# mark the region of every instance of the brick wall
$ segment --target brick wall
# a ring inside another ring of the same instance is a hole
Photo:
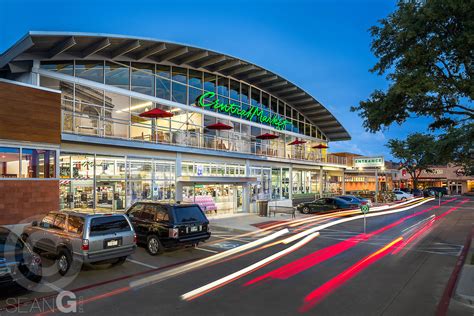
[[[36,215],[43,214],[49,211],[59,209],[59,184],[57,180],[5,180],[0,182],[0,225],[16,224],[22,222],[31,222],[31,218]]]

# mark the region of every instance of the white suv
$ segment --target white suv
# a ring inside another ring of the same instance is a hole
[[[392,192],[395,194],[395,200],[398,201],[403,201],[411,199],[415,198],[414,197],[412,194],[404,192],[400,190],[396,190]]]

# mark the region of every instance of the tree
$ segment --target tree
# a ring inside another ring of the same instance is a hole
[[[400,140],[392,139],[388,141],[387,147],[390,149],[392,156],[400,161],[400,169],[404,169],[408,172],[412,179],[414,188],[418,188],[418,180],[422,171],[431,172],[430,166],[432,166],[436,161],[438,152],[438,148],[436,139],[433,135],[416,133],[410,135],[404,140]]]
[[[381,75],[386,74],[390,86],[386,91],[375,90],[368,99],[351,108],[352,111],[357,111],[364,120],[363,126],[370,132],[376,132],[388,127],[394,123],[403,124],[409,117],[427,116],[433,119],[429,127],[433,131],[438,129],[449,142],[450,148],[466,147],[456,141],[456,136],[464,133],[474,121],[474,109],[472,101],[474,94],[473,62],[474,54],[474,0],[406,0],[398,2],[396,11],[392,13],[370,29],[373,38],[372,51],[379,60],[370,71]],[[467,162],[470,170],[473,163],[472,159],[466,161],[463,157],[449,155],[454,160]],[[473,148],[472,137],[467,147]]]

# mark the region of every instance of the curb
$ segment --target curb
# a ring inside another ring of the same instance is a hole
[[[215,228],[215,229],[228,231],[240,234],[243,234],[256,231],[257,230],[252,230],[238,229],[226,226],[215,225],[211,223],[210,222],[211,234],[212,237],[212,229]]]
[[[455,290],[453,299],[460,302],[470,306],[474,308],[474,242],[473,244],[474,236],[474,228],[471,234],[471,239],[470,243],[471,249],[467,252],[464,264],[461,269],[460,275]]]
[[[451,299],[453,298],[454,300],[459,301],[457,293],[459,286],[460,280],[459,276],[462,270],[469,252],[474,234],[474,228],[471,228],[471,231],[468,235],[462,251],[456,262],[455,266],[444,291],[436,310],[436,316],[443,316],[447,314]],[[462,297],[459,298],[463,299]]]

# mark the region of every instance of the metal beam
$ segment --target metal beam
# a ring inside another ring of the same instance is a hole
[[[267,90],[273,90],[281,86],[287,85],[288,83],[288,82],[284,80],[279,82],[273,83],[267,86],[265,85]]]
[[[75,37],[71,36],[60,42],[53,47],[49,52],[49,58],[53,58],[57,56],[66,51],[72,47],[76,45]]]
[[[251,73],[247,75],[242,77],[242,79],[246,81],[247,80],[251,80],[249,79],[254,78],[266,75],[268,72],[265,70],[258,70],[260,71],[251,72]]]
[[[322,109],[309,110],[305,110],[305,114],[308,116],[316,115],[320,114],[325,113],[328,111],[324,108],[320,108]],[[299,109],[311,108],[312,107],[305,107],[303,108],[299,107]]]
[[[135,59],[138,60],[142,60],[146,58],[161,52],[165,50],[167,48],[165,43],[160,43],[160,44],[149,47],[139,52],[135,55]]]
[[[318,127],[321,127],[322,130],[324,126],[325,128],[326,126],[326,131],[327,129],[328,131],[329,127],[336,127],[340,126],[340,123],[334,120],[331,120],[331,121],[320,123],[315,122]]]
[[[289,93],[289,92],[294,93],[294,91],[298,89],[296,86],[289,86],[291,87],[284,88],[280,90],[278,90],[278,93],[281,95]]]
[[[318,116],[318,117],[313,119],[314,122],[327,121],[329,119],[333,118],[333,115],[329,113],[327,114]]]
[[[278,91],[276,92],[280,97],[285,98],[291,98],[304,96],[308,95],[304,92],[300,92],[294,91],[285,93],[281,93]]]
[[[240,67],[234,70],[229,72],[228,75],[231,76],[241,73],[250,71],[251,70],[256,69],[256,66],[252,65],[245,65],[247,66]]]
[[[90,45],[83,50],[82,54],[82,58],[86,58],[91,56],[106,48],[111,45],[109,38],[104,38]]]
[[[311,109],[317,107],[319,107],[319,104],[314,102],[311,102],[311,103],[303,105],[304,106],[298,106],[298,109],[304,110],[305,109]]]
[[[129,42],[122,45],[116,49],[110,54],[110,58],[113,59],[123,55],[132,51],[140,47],[141,45],[138,39],[133,41]]]
[[[21,73],[30,72],[34,61],[28,60],[24,61],[15,61],[7,64],[9,68],[11,73]]]
[[[293,104],[300,104],[308,102],[314,101],[314,99],[310,97],[306,98],[298,100],[292,101]]]
[[[33,46],[34,46],[34,43],[30,35],[28,35],[14,45],[13,47],[8,50],[2,55],[0,55],[0,68],[4,67],[7,64],[19,55]]]
[[[241,64],[241,61],[239,60],[232,60],[230,61],[222,64],[222,65],[214,67],[212,70],[212,71],[217,72],[223,71],[223,70],[237,66]]]
[[[193,54],[189,56],[179,60],[179,61],[175,63],[179,65],[184,64],[188,64],[203,58],[207,57],[209,54],[209,52],[207,51],[202,51],[195,54]]]
[[[257,85],[268,82],[274,81],[278,79],[279,77],[275,75],[274,76],[266,77],[253,82],[253,84]]]
[[[161,62],[162,61],[166,61],[180,56],[185,54],[189,52],[189,48],[187,47],[181,47],[166,53],[162,55],[157,57],[156,60]]]
[[[208,67],[226,60],[227,59],[226,56],[218,55],[219,56],[215,56],[209,59],[197,64],[196,67],[201,68]]]
[[[304,96],[309,96],[305,93],[304,95],[299,95],[291,97],[287,97],[284,99],[291,101],[295,101],[304,100],[311,101],[312,99],[313,98],[306,97]],[[295,103],[297,103],[296,101]]]

